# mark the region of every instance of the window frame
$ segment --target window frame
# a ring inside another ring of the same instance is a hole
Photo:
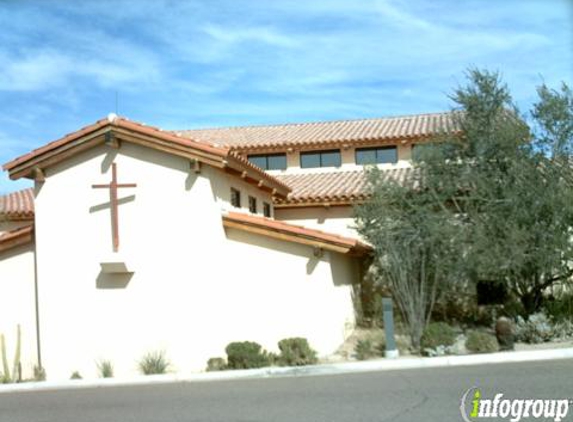
[[[398,145],[388,145],[386,146],[380,146],[360,148],[355,148],[355,165],[367,165],[388,164],[395,164],[399,161],[398,158]],[[359,152],[365,152],[368,151],[375,151],[375,162],[371,163],[359,163],[358,156]],[[395,161],[378,161],[378,155],[379,151],[383,151],[384,150],[393,150],[395,153]]]
[[[252,164],[256,165],[264,170],[271,170],[269,171],[278,170],[283,171],[288,168],[287,155],[286,153],[273,153],[269,154],[255,154],[247,155],[247,160]],[[268,159],[272,157],[284,157],[284,167],[276,168],[270,168],[270,160]],[[264,158],[265,162],[265,166],[261,167],[255,164],[250,161],[251,158]]]
[[[250,212],[254,214],[257,214],[258,210],[257,198],[253,196],[249,195],[248,197],[248,201],[249,211]]]
[[[231,187],[230,189],[231,193],[230,202],[233,207],[237,208],[241,208],[241,191],[238,189]]]
[[[267,202],[263,202],[263,213],[264,217],[271,218],[272,216],[272,209],[271,204]]]
[[[323,168],[332,167],[337,168],[341,167],[342,163],[341,149],[331,149],[329,150],[324,150],[302,151],[300,152],[299,159],[300,168]],[[338,165],[323,165],[323,154],[333,153],[333,152],[337,153],[338,157]],[[319,161],[319,166],[303,166],[303,157],[307,156],[307,157],[313,155],[318,155]]]

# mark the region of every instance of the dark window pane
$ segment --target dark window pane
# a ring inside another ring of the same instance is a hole
[[[232,188],[231,189],[231,204],[235,207],[240,208],[241,206],[241,195],[239,190]]]
[[[377,163],[396,163],[397,161],[397,148],[395,147],[386,147],[384,148],[380,148],[376,150],[377,159]]]
[[[366,164],[387,163],[397,163],[397,148],[394,146],[385,147],[367,148],[356,149],[356,163],[362,165]]]
[[[262,169],[267,169],[267,160],[266,156],[256,155],[258,156],[248,156],[248,161]]]
[[[316,152],[311,152],[313,153],[301,153],[300,158],[300,162],[301,168],[307,168],[320,167],[320,153]]]
[[[375,164],[376,162],[376,150],[372,149],[357,149],[355,155],[356,153],[356,164],[362,165],[369,164]]]
[[[321,167],[339,167],[341,164],[341,156],[340,151],[336,150],[337,151],[332,151],[322,152],[321,155]]]
[[[271,217],[271,208],[270,204],[265,202],[264,204],[264,208],[263,212],[265,217]]]
[[[276,154],[272,155],[268,155],[268,165],[267,169],[270,170],[284,170],[288,167],[287,166],[286,154]]]
[[[249,196],[249,211],[252,213],[256,214],[257,212],[257,201],[255,197]]]

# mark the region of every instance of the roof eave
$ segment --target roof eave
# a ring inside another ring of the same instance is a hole
[[[272,226],[272,221],[265,225],[266,220],[262,217],[240,216],[234,213],[232,214],[223,215],[223,222],[225,227],[238,229],[247,231],[251,233],[263,235],[280,240],[288,241],[343,254],[349,254],[353,256],[362,256],[371,252],[371,248],[358,240],[324,232],[319,232],[315,230],[280,222],[281,227]]]
[[[16,229],[0,235],[0,253],[25,245],[29,244],[33,242],[33,225],[29,225],[21,228]]]
[[[3,169],[9,172],[10,179],[15,180],[23,177],[34,179],[47,168],[72,156],[98,145],[104,144],[106,136],[113,134],[119,142],[124,141],[153,148],[167,153],[198,161],[211,166],[222,169],[228,169],[232,173],[240,175],[248,182],[273,195],[286,198],[291,189],[285,184],[251,164],[246,160],[231,154],[228,148],[218,147],[192,140],[161,129],[132,122],[123,118],[114,119],[104,119],[48,144],[3,165]]]

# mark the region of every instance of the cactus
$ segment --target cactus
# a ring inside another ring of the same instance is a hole
[[[4,334],[0,334],[0,346],[2,355],[3,377],[2,381],[5,383],[16,382],[20,382],[20,368],[21,346],[21,329],[19,324],[17,327],[17,339],[12,372],[10,370],[8,363],[8,358],[6,352],[6,347]]]
[[[4,334],[0,334],[0,344],[2,356],[3,373],[3,377],[2,382],[7,383],[5,382],[10,382],[10,375],[7,357],[6,353],[5,338]]]
[[[13,382],[21,382],[21,367],[20,363],[21,353],[21,328],[19,324],[17,326],[17,333],[16,348],[15,352],[13,365],[12,378]]]

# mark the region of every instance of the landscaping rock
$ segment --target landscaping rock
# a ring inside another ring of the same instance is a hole
[[[510,350],[514,350],[515,339],[514,328],[512,321],[504,317],[500,317],[496,323],[495,330],[496,337],[499,344],[500,350],[505,351]]]

